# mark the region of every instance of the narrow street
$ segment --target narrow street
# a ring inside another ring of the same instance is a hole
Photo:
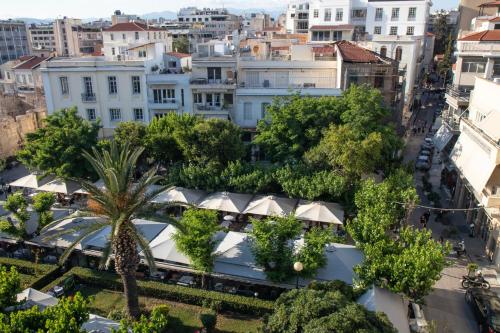
[[[484,254],[484,244],[479,238],[472,238],[467,235],[469,231],[465,221],[465,214],[461,212],[450,212],[447,225],[434,220],[436,214],[432,213],[428,226],[432,231],[434,239],[438,240],[445,229],[452,227],[457,229],[460,237],[464,239],[468,255],[458,258],[454,252],[449,255],[450,265],[443,270],[441,279],[435,285],[434,290],[425,300],[424,312],[427,320],[434,321],[438,333],[463,333],[478,332],[478,327],[473,315],[464,298],[465,291],[461,286],[461,277],[467,273],[466,267],[469,261],[475,262],[481,266],[484,275],[490,282],[493,288],[498,285],[496,274],[494,270],[490,268]],[[440,177],[443,164],[438,152],[434,152],[432,166],[429,171],[430,181],[435,192],[439,193],[443,207],[450,207],[450,194],[440,188]],[[436,98],[424,102],[416,118],[415,123],[427,123],[427,130],[432,122],[434,112],[439,109],[440,100]],[[418,134],[408,137],[404,158],[405,162],[414,163],[426,134]],[[422,205],[432,205],[423,192],[422,180],[423,172],[417,170],[414,175],[416,188]],[[418,228],[422,228],[419,222],[420,217],[426,209],[416,208],[411,217],[411,222]],[[445,240],[453,241],[444,237]]]

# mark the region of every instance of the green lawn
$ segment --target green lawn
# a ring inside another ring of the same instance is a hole
[[[150,310],[155,306],[161,304],[168,304],[170,308],[169,324],[171,333],[193,333],[202,326],[198,317],[202,307],[179,303],[148,297],[140,297],[141,307],[146,310]],[[123,309],[125,303],[125,299],[122,293],[86,286],[78,288],[84,296],[93,296],[94,300],[91,304],[91,312],[99,315],[106,316],[112,310],[116,309],[118,310]],[[217,316],[217,332],[223,333],[236,332],[257,332],[259,327],[261,327],[261,321],[257,318],[251,318],[247,316],[232,316],[226,314]]]

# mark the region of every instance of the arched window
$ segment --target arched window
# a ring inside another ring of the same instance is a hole
[[[380,54],[382,57],[386,57],[387,53],[387,48],[384,46],[382,46],[380,50]]]
[[[396,49],[395,54],[395,60],[400,61],[401,61],[402,57],[402,49],[399,45]]]

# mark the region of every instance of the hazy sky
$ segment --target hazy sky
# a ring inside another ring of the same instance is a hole
[[[129,14],[142,14],[152,12],[169,10],[170,11],[176,11],[181,7],[189,6],[206,7],[224,7],[251,8],[273,8],[286,7],[287,1],[283,0],[182,0],[175,1],[171,0],[160,1],[156,0],[47,0],[0,0],[0,18],[26,17],[41,18],[53,18],[65,16],[78,18],[101,17],[108,17],[117,9]],[[450,9],[458,6],[458,0],[433,0],[434,5],[432,9]]]

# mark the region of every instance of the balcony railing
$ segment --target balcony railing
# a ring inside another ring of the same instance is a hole
[[[218,79],[196,78],[192,78],[194,79],[190,79],[190,84],[201,85],[222,85],[220,84],[227,85],[231,85],[236,84],[236,80],[234,79],[224,79],[226,80]]]
[[[165,99],[155,100],[153,99],[149,100],[149,103],[152,104],[171,104],[176,103],[176,99],[174,98],[169,98]]]
[[[230,112],[232,109],[232,105],[228,104],[229,105],[219,104],[215,103],[217,104],[195,104],[195,110],[201,112]]]
[[[468,103],[469,101],[471,91],[467,89],[461,88],[455,85],[448,85],[446,88],[446,94],[460,102]]]
[[[500,45],[495,43],[489,43],[485,42],[481,43],[475,42],[469,42],[461,41],[463,42],[458,42],[458,43],[457,47],[459,52],[500,52]]]
[[[83,93],[81,94],[82,100],[82,102],[94,102],[96,101],[96,97],[95,93]]]

